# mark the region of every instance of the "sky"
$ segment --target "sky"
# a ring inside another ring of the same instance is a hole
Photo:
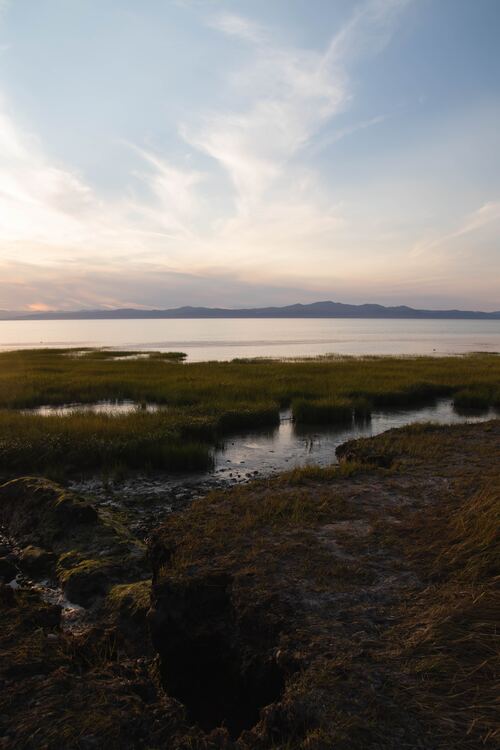
[[[32,310],[125,307],[167,308],[185,304],[238,307],[331,300],[355,303],[407,304],[418,307],[500,310],[500,1],[494,0],[110,0],[0,0],[0,310]]]

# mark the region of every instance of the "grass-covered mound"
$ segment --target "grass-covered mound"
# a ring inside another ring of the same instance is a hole
[[[0,523],[15,540],[20,548],[36,548],[49,554],[53,563],[48,569],[40,569],[38,578],[49,577],[59,582],[70,601],[88,607],[106,594],[113,584],[126,580],[136,580],[147,577],[147,570],[144,545],[133,537],[116,514],[105,508],[97,509],[85,499],[45,479],[26,477],[0,485]],[[36,567],[32,565],[31,574],[36,577]]]
[[[73,635],[60,630],[60,609],[42,602],[37,593],[23,590],[15,591],[0,583],[0,747],[11,750],[84,750],[106,748],[110,750],[129,750],[146,747],[155,750],[166,747],[172,737],[172,725],[182,727],[182,709],[164,695],[150,675],[144,659],[129,658],[118,633],[112,629],[95,628],[82,635]]]

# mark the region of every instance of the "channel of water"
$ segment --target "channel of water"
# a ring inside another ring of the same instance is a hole
[[[498,412],[491,410],[478,414],[461,415],[455,411],[450,399],[442,399],[434,404],[410,410],[381,410],[373,412],[371,419],[340,426],[316,426],[302,427],[295,424],[289,411],[282,411],[280,425],[273,429],[252,430],[233,434],[223,439],[214,450],[214,465],[210,471],[170,474],[160,472],[113,477],[94,476],[71,481],[70,488],[89,495],[99,502],[118,507],[126,506],[131,516],[136,516],[135,529],[138,534],[146,534],[167,513],[182,506],[214,489],[231,486],[310,464],[326,466],[336,463],[335,449],[349,439],[374,436],[389,429],[416,423],[432,422],[442,424],[453,424],[482,421],[498,417]],[[119,405],[90,405],[85,408],[112,409],[115,414],[123,413],[123,409],[137,408],[137,405],[128,403]]]

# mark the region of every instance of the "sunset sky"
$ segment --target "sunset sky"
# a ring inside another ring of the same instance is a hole
[[[496,0],[6,0],[0,2],[0,309],[70,309],[125,306],[165,307],[194,304],[234,307],[325,300],[500,310],[500,2]]]

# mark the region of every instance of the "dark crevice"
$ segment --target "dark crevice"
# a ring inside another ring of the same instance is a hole
[[[279,699],[284,689],[284,677],[275,662],[244,664],[241,654],[228,649],[227,644],[217,636],[194,640],[187,637],[184,643],[166,656],[162,672],[163,684],[168,693],[184,704],[189,720],[207,731],[224,725],[234,739],[245,729],[250,729],[258,722],[261,708]]]
[[[159,620],[160,628],[153,627],[153,637],[160,656],[161,678],[165,691],[184,705],[189,722],[208,732],[217,727],[226,727],[231,737],[236,739],[243,730],[252,728],[259,722],[261,708],[279,700],[285,688],[284,675],[272,656],[273,650],[268,643],[255,643],[256,628],[246,638],[235,622],[228,592],[221,587],[205,586],[184,593],[180,598],[171,589],[167,604]]]

